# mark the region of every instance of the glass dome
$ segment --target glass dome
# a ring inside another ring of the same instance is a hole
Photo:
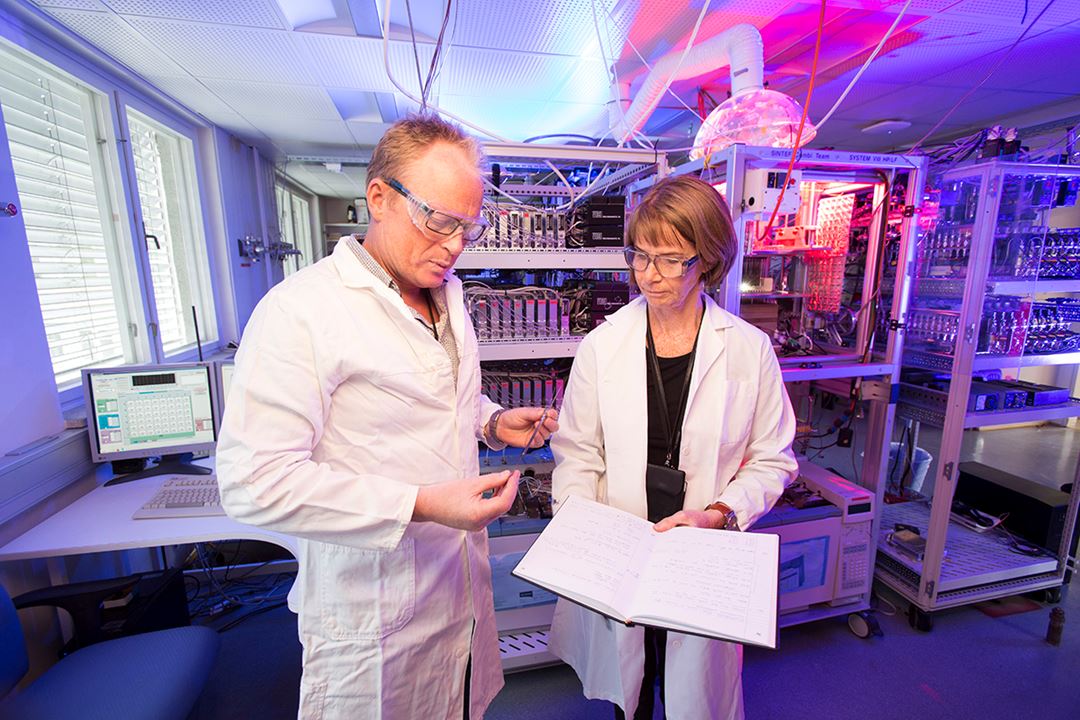
[[[729,98],[712,111],[700,128],[690,154],[690,159],[697,159],[708,153],[719,151],[734,143],[770,147],[793,147],[802,114],[802,108],[798,102],[783,93],[766,89],[749,92]],[[805,146],[817,134],[814,125],[807,119],[802,131],[801,144]]]

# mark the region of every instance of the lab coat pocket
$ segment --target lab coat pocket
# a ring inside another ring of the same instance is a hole
[[[331,640],[378,640],[401,629],[413,618],[415,604],[415,544],[413,538],[403,538],[396,549],[389,551],[363,550],[325,543],[322,550],[321,609],[323,630]]]
[[[755,391],[757,384],[749,381],[721,381],[719,390],[721,421],[718,428],[720,445],[729,447],[738,443],[744,443],[750,432],[756,406]]]

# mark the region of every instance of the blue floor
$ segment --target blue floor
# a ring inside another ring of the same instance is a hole
[[[849,631],[843,617],[782,630],[778,651],[747,649],[744,673],[744,689],[748,719],[809,719],[940,720],[990,719],[1075,720],[1080,718],[1080,589],[1062,599],[1066,620],[1062,645],[1056,648],[1044,642],[1051,606],[1042,604],[1035,610],[996,619],[970,606],[934,613],[934,629],[927,634],[910,628],[905,617],[906,603],[879,587],[884,599],[877,614],[885,636],[862,641]],[[254,617],[224,634],[218,667],[191,720],[251,718],[288,720],[296,717],[300,654],[294,617],[284,607]],[[975,459],[1056,487],[1073,479],[1080,454],[1080,433],[1056,427],[966,434],[963,459]],[[591,719],[612,717],[610,704],[583,699],[577,678],[566,666],[557,666],[510,675],[487,716],[489,720]],[[853,451],[833,449],[822,457],[822,463],[849,474]],[[888,616],[890,599],[899,611]]]

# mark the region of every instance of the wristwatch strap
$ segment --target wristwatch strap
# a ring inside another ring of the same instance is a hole
[[[739,529],[737,517],[735,511],[725,504],[720,502],[715,502],[706,506],[705,510],[716,510],[722,513],[724,517],[724,523],[720,529],[738,531]]]

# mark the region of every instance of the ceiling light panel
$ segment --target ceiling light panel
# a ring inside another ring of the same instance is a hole
[[[290,32],[266,29],[245,29],[169,20],[160,20],[127,16],[128,22],[145,38],[195,76],[261,81],[273,78],[286,83],[313,83],[313,78],[304,55],[294,44]]]
[[[327,92],[322,87],[306,85],[288,85],[277,83],[255,83],[248,81],[240,81],[205,78],[201,80],[209,90],[224,100],[236,111],[249,118],[278,115],[305,120],[319,119],[328,120],[341,120],[337,110]]]
[[[368,38],[330,36],[305,33],[297,33],[295,39],[311,58],[315,77],[325,86],[384,92],[396,92],[395,88],[387,77],[384,66],[382,41]],[[417,93],[416,66],[411,43],[391,41],[389,45],[389,60],[394,77],[411,92]],[[433,54],[432,45],[417,45],[421,69],[425,76]]]
[[[224,2],[212,0],[104,0],[107,5],[117,13],[148,17],[184,20],[237,26],[287,29],[274,0],[228,0]]]
[[[187,77],[188,73],[178,64],[173,62],[116,15],[109,13],[49,8],[46,12],[92,44],[124,65],[142,75],[155,74],[162,76]]]

